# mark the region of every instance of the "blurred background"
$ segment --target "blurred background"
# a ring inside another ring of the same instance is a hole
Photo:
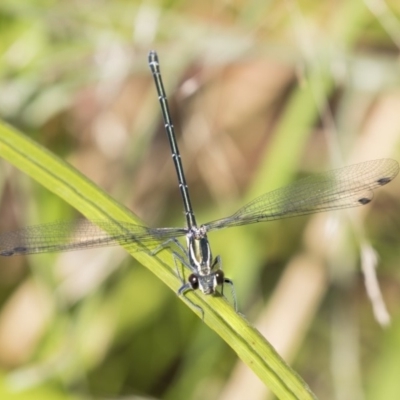
[[[307,175],[362,161],[387,157],[400,160],[400,3],[392,0],[291,1],[115,1],[1,0],[0,9],[0,117],[78,169],[151,226],[182,226],[185,219],[147,56],[150,49],[157,50],[194,207],[200,223],[229,215],[254,197]],[[272,397],[254,374],[240,363],[234,352],[189,310],[167,287],[120,248],[108,248],[0,259],[0,397],[6,399],[265,399]],[[257,326],[321,399],[392,399],[400,397],[398,370],[400,363],[400,179],[377,191],[373,201],[365,207],[226,230],[208,235],[215,255],[221,255],[226,275],[235,281],[240,311]],[[80,217],[72,208],[6,162],[0,160],[0,232],[25,226]]]

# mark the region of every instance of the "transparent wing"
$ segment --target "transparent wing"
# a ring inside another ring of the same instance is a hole
[[[395,178],[399,171],[399,165],[396,160],[386,159],[381,159],[366,162],[310,176],[285,187],[267,193],[257,198],[241,208],[231,216],[204,224],[208,231],[263,221],[268,221],[325,211],[353,207],[368,204],[373,196],[373,190],[387,184]]]
[[[390,182],[398,174],[399,166],[396,161],[388,159],[381,159],[367,162],[311,176],[287,186],[265,194],[257,198],[240,209],[234,214],[228,217],[208,223],[204,225],[208,231],[229,227],[302,215],[318,212],[364,205],[370,202],[373,196],[373,190]],[[67,221],[27,227],[13,232],[0,234],[0,255],[7,256],[58,251],[64,251],[106,246],[130,244],[142,251],[141,245],[152,248],[169,239],[185,235],[188,229],[183,228],[153,228],[122,222],[113,223],[104,221],[97,221],[93,223],[87,220],[77,221]]]
[[[152,247],[159,245],[161,241],[165,241],[171,238],[181,236],[185,234],[186,230],[182,228],[151,228],[124,222],[117,222],[117,224],[103,221],[97,221],[93,223],[87,220],[80,220],[76,221],[64,221],[28,227],[16,231],[0,234],[0,255],[6,256],[50,252],[56,252],[115,245],[130,244],[136,246],[138,250],[142,250],[141,245]]]

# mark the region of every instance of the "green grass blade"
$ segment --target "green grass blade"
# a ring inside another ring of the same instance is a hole
[[[0,156],[5,159],[77,209],[87,218],[93,220],[124,221],[134,223],[140,223],[139,219],[131,212],[110,197],[71,166],[54,155],[30,139],[4,123],[0,123]],[[311,399],[315,398],[307,386],[301,379],[281,358],[267,341],[242,317],[233,311],[232,307],[222,298],[206,296],[191,292],[187,297],[201,307],[205,313],[204,322],[220,335],[234,350],[239,356],[280,399]],[[140,262],[148,268],[165,283],[176,292],[181,284],[175,273],[167,252],[160,252],[156,257],[150,256],[144,252],[139,252],[126,248]]]

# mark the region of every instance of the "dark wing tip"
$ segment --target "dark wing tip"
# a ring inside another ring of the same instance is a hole
[[[393,178],[391,177],[385,177],[378,179],[376,182],[381,186],[385,185],[390,182],[391,182]]]
[[[373,199],[364,197],[359,199],[358,200],[358,201],[361,205],[365,205],[371,202],[371,200]]]
[[[0,256],[9,256],[26,254],[28,252],[28,248],[23,246],[19,246],[8,250],[4,250],[0,251]]]

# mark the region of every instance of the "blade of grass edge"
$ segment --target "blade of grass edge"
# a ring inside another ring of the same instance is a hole
[[[140,223],[139,219],[130,211],[113,199],[71,166],[7,124],[0,122],[0,156],[28,175],[73,206],[90,220],[120,221],[135,223]],[[226,341],[239,356],[280,399],[312,399],[316,398],[305,383],[282,359],[260,333],[247,322],[242,316],[238,315],[224,299],[216,297],[204,296],[192,292],[187,295],[204,310],[204,322]],[[169,265],[165,252],[161,252],[155,257],[133,249],[125,248],[141,263],[148,268],[165,283],[176,292],[181,283],[175,274],[173,267]]]

